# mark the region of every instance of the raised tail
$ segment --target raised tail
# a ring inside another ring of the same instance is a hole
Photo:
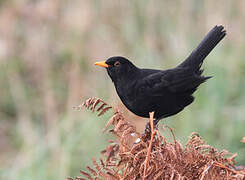
[[[194,49],[187,59],[178,66],[179,67],[188,67],[194,70],[196,73],[200,74],[203,72],[200,70],[201,64],[202,66],[203,61],[206,57],[214,48],[225,36],[226,34],[226,32],[223,26],[222,25],[218,26],[216,25],[204,38],[201,42],[196,49]]]

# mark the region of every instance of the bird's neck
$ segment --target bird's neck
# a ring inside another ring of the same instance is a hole
[[[134,77],[137,77],[140,72],[138,68],[136,67],[134,68],[133,68],[124,73],[117,77],[115,81],[113,82],[116,84],[120,82],[120,83],[125,82],[125,83],[129,82],[133,82],[136,78]]]

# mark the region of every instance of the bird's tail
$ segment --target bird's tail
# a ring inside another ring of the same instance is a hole
[[[226,34],[226,32],[223,26],[221,25],[219,26],[215,26],[204,38],[201,42],[196,49],[194,49],[188,58],[178,66],[181,67],[188,67],[192,69],[197,72],[202,73],[202,71],[200,71],[200,68],[203,62],[203,61],[206,57],[214,48],[225,36]]]

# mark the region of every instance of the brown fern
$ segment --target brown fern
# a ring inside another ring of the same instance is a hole
[[[108,106],[108,104],[99,98],[93,97],[88,99],[80,105],[73,107],[73,108],[77,110],[81,110],[83,106],[89,110],[93,111],[92,112],[96,111],[98,112],[98,116],[101,116],[102,115],[112,108],[111,106]],[[96,109],[97,107],[97,111]]]
[[[172,143],[165,138],[156,130],[152,130],[150,135],[145,134],[141,135],[137,132],[135,127],[130,124],[123,116],[119,110],[115,110],[113,115],[106,124],[103,133],[111,125],[114,127],[108,131],[116,137],[116,140],[109,140],[109,145],[101,153],[104,158],[100,158],[99,163],[94,159],[92,159],[94,167],[87,167],[88,172],[81,171],[81,175],[88,179],[122,179],[126,180],[139,179],[155,180],[164,179],[168,180],[187,179],[199,179],[204,180],[211,179],[215,179],[219,180],[224,179],[232,179],[245,180],[245,169],[241,166],[235,166],[235,161],[236,153],[232,154],[225,150],[219,151],[215,148],[209,145],[196,133],[192,133],[186,145],[184,146],[178,141],[174,135],[173,131],[170,127],[164,128],[171,132],[174,142]],[[96,98],[89,98],[83,105],[88,109],[94,111],[99,111],[99,114],[108,111],[111,107],[106,103],[100,99]],[[82,177],[78,177],[75,179],[83,179]],[[138,138],[137,143],[134,141]],[[151,118],[151,124],[153,119]],[[72,180],[72,178],[67,179]]]

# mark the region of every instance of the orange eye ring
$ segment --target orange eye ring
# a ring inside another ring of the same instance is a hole
[[[115,67],[119,66],[120,64],[119,60],[118,62],[117,60],[114,64]]]

